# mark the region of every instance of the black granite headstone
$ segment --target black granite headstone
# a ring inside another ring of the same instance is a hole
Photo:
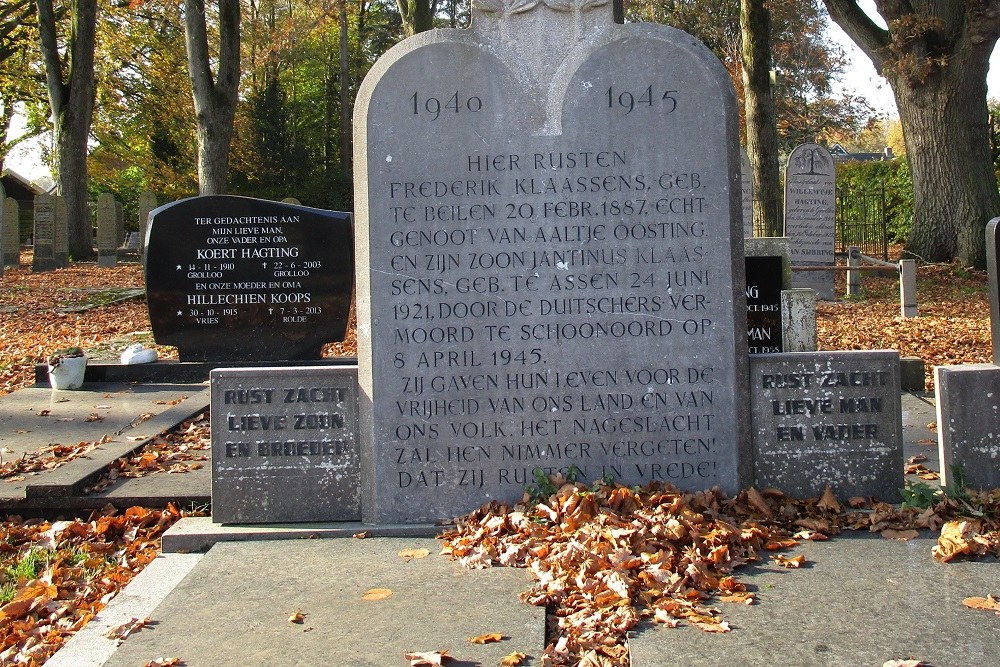
[[[992,351],[993,364],[1000,365],[1000,282],[1000,272],[998,272],[998,259],[1000,252],[1000,218],[994,218],[988,224],[986,230],[986,239],[987,261],[989,280]]]
[[[319,359],[323,343],[344,339],[348,322],[354,279],[353,232],[350,214],[235,196],[210,196],[185,199],[151,211],[144,258],[148,307],[156,343],[177,346],[181,361],[244,361]]]
[[[779,353],[783,351],[781,312],[782,266],[782,256],[749,256],[745,258],[746,274],[747,324],[748,350],[750,354],[771,353]]]

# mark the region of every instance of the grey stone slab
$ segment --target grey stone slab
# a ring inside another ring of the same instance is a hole
[[[441,533],[442,527],[426,524],[383,524],[375,526],[358,522],[264,524],[220,524],[212,521],[211,517],[188,517],[178,521],[165,532],[162,538],[162,549],[164,553],[182,553],[206,551],[217,543],[230,542],[341,538],[350,538],[362,533],[372,537],[433,537]]]
[[[101,667],[118,648],[119,640],[108,637],[112,630],[135,619],[147,618],[153,611],[203,557],[199,554],[171,554],[167,556],[159,556],[151,562],[98,613],[89,623],[76,633],[51,657],[44,663],[49,667]]]
[[[175,385],[135,386],[108,384],[93,386],[91,390],[60,392],[39,388],[26,388],[0,398],[0,446],[3,458],[18,457],[52,443],[72,444],[99,441],[107,435],[111,440],[91,451],[87,456],[73,460],[58,468],[26,475],[20,480],[0,482],[0,503],[41,505],[64,504],[67,497],[79,494],[83,485],[101,473],[107,465],[141,447],[146,440],[171,427],[208,405],[207,388]],[[102,419],[86,422],[89,416],[95,414]],[[59,499],[47,503],[46,498]]]
[[[986,238],[987,264],[989,283],[991,330],[992,357],[995,364],[1000,363],[1000,264],[998,264],[998,255],[1000,255],[1000,218],[994,218],[988,223],[985,234]]]
[[[212,517],[219,523],[273,523],[278,522],[356,520],[361,518],[360,463],[357,406],[357,368],[271,367],[267,368],[217,369],[211,372],[212,402]]]
[[[190,665],[302,665],[373,666],[404,665],[403,652],[449,649],[457,665],[498,665],[502,656],[517,650],[535,657],[525,664],[537,665],[544,646],[544,609],[523,604],[516,595],[530,585],[526,571],[503,568],[468,571],[436,554],[440,547],[434,539],[309,540],[216,544],[150,615],[155,624],[128,638],[105,664],[111,667],[140,665],[159,656],[178,656]],[[501,633],[509,639],[494,644],[472,645],[467,638],[493,632]],[[406,561],[397,554],[401,549],[422,547],[432,551],[428,558]],[[378,602],[360,599],[371,588],[388,588],[394,595]],[[286,619],[297,609],[306,614],[303,624],[292,624]]]
[[[114,267],[117,263],[117,213],[116,209],[117,203],[111,193],[103,193],[98,196],[97,205],[97,231],[98,265],[104,267]]]
[[[156,195],[148,191],[144,191],[140,196],[138,202],[138,228],[140,236],[140,243],[139,254],[140,258],[144,257],[146,244],[146,239],[148,234],[150,213],[158,206]]]
[[[472,29],[423,33],[391,49],[370,72],[358,94],[355,119],[359,350],[366,522],[429,521],[461,514],[490,499],[517,499],[535,471],[570,472],[589,483],[608,476],[633,485],[659,478],[690,490],[718,485],[733,492],[748,481],[745,310],[737,118],[731,82],[716,58],[691,36],[661,25],[613,23],[610,3],[584,3],[572,11],[557,11],[552,3],[530,3],[520,11],[499,11],[497,4],[475,3]]]
[[[742,665],[794,665],[798,667],[838,667],[877,666],[894,659],[916,658],[936,667],[968,667],[972,665],[997,665],[997,616],[988,612],[975,612],[963,606],[962,599],[1000,589],[1000,568],[995,560],[938,564],[931,555],[934,538],[928,534],[906,543],[863,534],[845,533],[827,542],[808,542],[794,552],[806,555],[807,567],[792,571],[770,565],[738,570],[735,575],[757,593],[758,603],[751,606],[732,604],[719,605],[734,631],[724,634],[708,634],[690,627],[671,629],[645,627],[630,640],[632,667],[652,667],[666,664],[699,667]]]
[[[20,266],[20,252],[19,207],[18,201],[12,198],[6,198],[3,209],[2,226],[2,233],[3,262],[5,266],[16,267]]]
[[[834,265],[836,186],[836,169],[831,155],[827,149],[815,144],[804,144],[795,148],[790,155],[785,172],[785,235],[791,239],[790,249],[792,265],[809,266]],[[794,287],[814,288],[821,299],[833,300],[834,275],[832,271],[794,271]]]
[[[1000,487],[1000,368],[992,364],[966,364],[935,367],[935,382],[937,402],[939,456],[941,464],[942,485],[951,483],[952,465],[961,466],[965,473],[967,486],[988,491]]]
[[[819,496],[829,484],[839,498],[872,496],[890,502],[898,502],[903,480],[903,456],[898,353],[893,351],[789,353],[751,357],[751,393],[754,451],[754,483],[759,488],[773,487],[797,497]]]
[[[35,196],[34,206],[33,259],[32,271],[38,272],[51,270],[57,267],[54,252],[54,232],[55,204],[53,196],[46,194]]]

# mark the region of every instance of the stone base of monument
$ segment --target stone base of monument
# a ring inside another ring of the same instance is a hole
[[[200,383],[208,380],[212,370],[217,368],[240,367],[262,367],[273,366],[274,362],[182,362],[174,360],[161,360],[147,364],[124,365],[117,362],[91,360],[88,365],[85,378],[85,382],[133,382],[156,383]],[[296,361],[295,366],[318,367],[329,367],[356,366],[357,357],[336,357],[309,361]],[[48,380],[46,364],[38,364],[35,368],[35,385],[47,384]]]
[[[116,251],[99,251],[98,256],[98,266],[104,268],[112,268],[116,266],[118,261],[118,256]]]
[[[755,487],[774,488],[799,498],[820,496],[828,484],[839,498],[872,497],[889,502],[899,502],[899,490],[903,485],[902,415],[899,381],[899,357],[896,351],[852,351],[848,352],[808,352],[750,356],[752,431]]]
[[[947,485],[955,482],[952,466],[960,466],[965,475],[965,484],[972,488],[985,490],[1000,487],[1000,368],[992,364],[966,364],[935,367],[935,382],[937,398],[937,414],[941,483]]]
[[[273,367],[216,369],[211,372],[212,492],[212,520],[221,523],[265,523],[361,520],[360,458],[358,432],[358,367]]]
[[[902,357],[900,360],[900,374],[901,390],[908,392],[923,392],[926,390],[925,377],[925,363],[920,357]]]

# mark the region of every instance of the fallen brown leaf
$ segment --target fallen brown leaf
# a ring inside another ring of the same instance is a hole
[[[307,615],[300,610],[296,609],[288,618],[288,622],[293,623],[299,624],[303,623],[306,616]]]
[[[120,625],[113,628],[107,632],[105,636],[110,639],[116,639],[120,642],[125,640],[131,634],[138,631],[151,621],[148,617],[140,619],[133,617],[128,621]]]
[[[990,594],[985,597],[968,597],[963,600],[963,604],[971,609],[995,611],[1000,615],[1000,602]]]
[[[422,559],[427,557],[430,553],[428,549],[424,548],[408,548],[400,551],[398,555],[407,561],[417,559]]]
[[[471,644],[484,644],[493,643],[501,641],[506,638],[500,633],[491,633],[468,638]]]
[[[500,659],[500,667],[519,667],[527,657],[526,653],[517,652],[513,652]]]
[[[912,529],[906,530],[885,529],[879,533],[883,538],[892,540],[907,541],[917,538],[919,535],[918,531]]]
[[[361,599],[368,601],[377,601],[386,599],[392,596],[394,592],[390,589],[382,588],[374,588],[369,590],[361,596]]]
[[[774,562],[780,566],[791,569],[800,568],[805,562],[805,556],[802,554],[789,558],[788,558],[783,555],[779,554],[774,556]]]
[[[452,659],[447,650],[443,651],[417,652],[410,652],[404,653],[404,659],[410,660],[410,667],[431,666],[439,666]]]
[[[178,667],[184,665],[184,662],[178,657],[167,658],[159,657],[145,663],[144,667]]]
[[[817,504],[817,507],[834,512],[841,512],[841,506],[836,497],[830,485],[827,485],[822,496]]]

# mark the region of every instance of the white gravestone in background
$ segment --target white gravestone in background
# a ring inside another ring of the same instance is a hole
[[[703,44],[679,30],[652,24],[614,25],[611,2],[504,2],[474,1],[471,29],[424,32],[394,47],[374,66],[358,93],[355,118],[360,410],[364,520],[369,522],[428,521],[464,513],[491,499],[518,500],[537,472],[569,474],[588,484],[608,477],[631,485],[663,480],[691,490],[719,486],[732,493],[749,481],[748,389],[737,116],[732,85],[724,69]]]
[[[830,152],[824,147],[814,144],[804,144],[791,151],[785,173],[785,234],[790,240],[790,258],[793,268],[793,286],[800,288],[807,287],[816,290],[818,297],[827,300],[834,300],[834,271],[794,271],[795,266],[835,266],[835,235],[836,169]]]

